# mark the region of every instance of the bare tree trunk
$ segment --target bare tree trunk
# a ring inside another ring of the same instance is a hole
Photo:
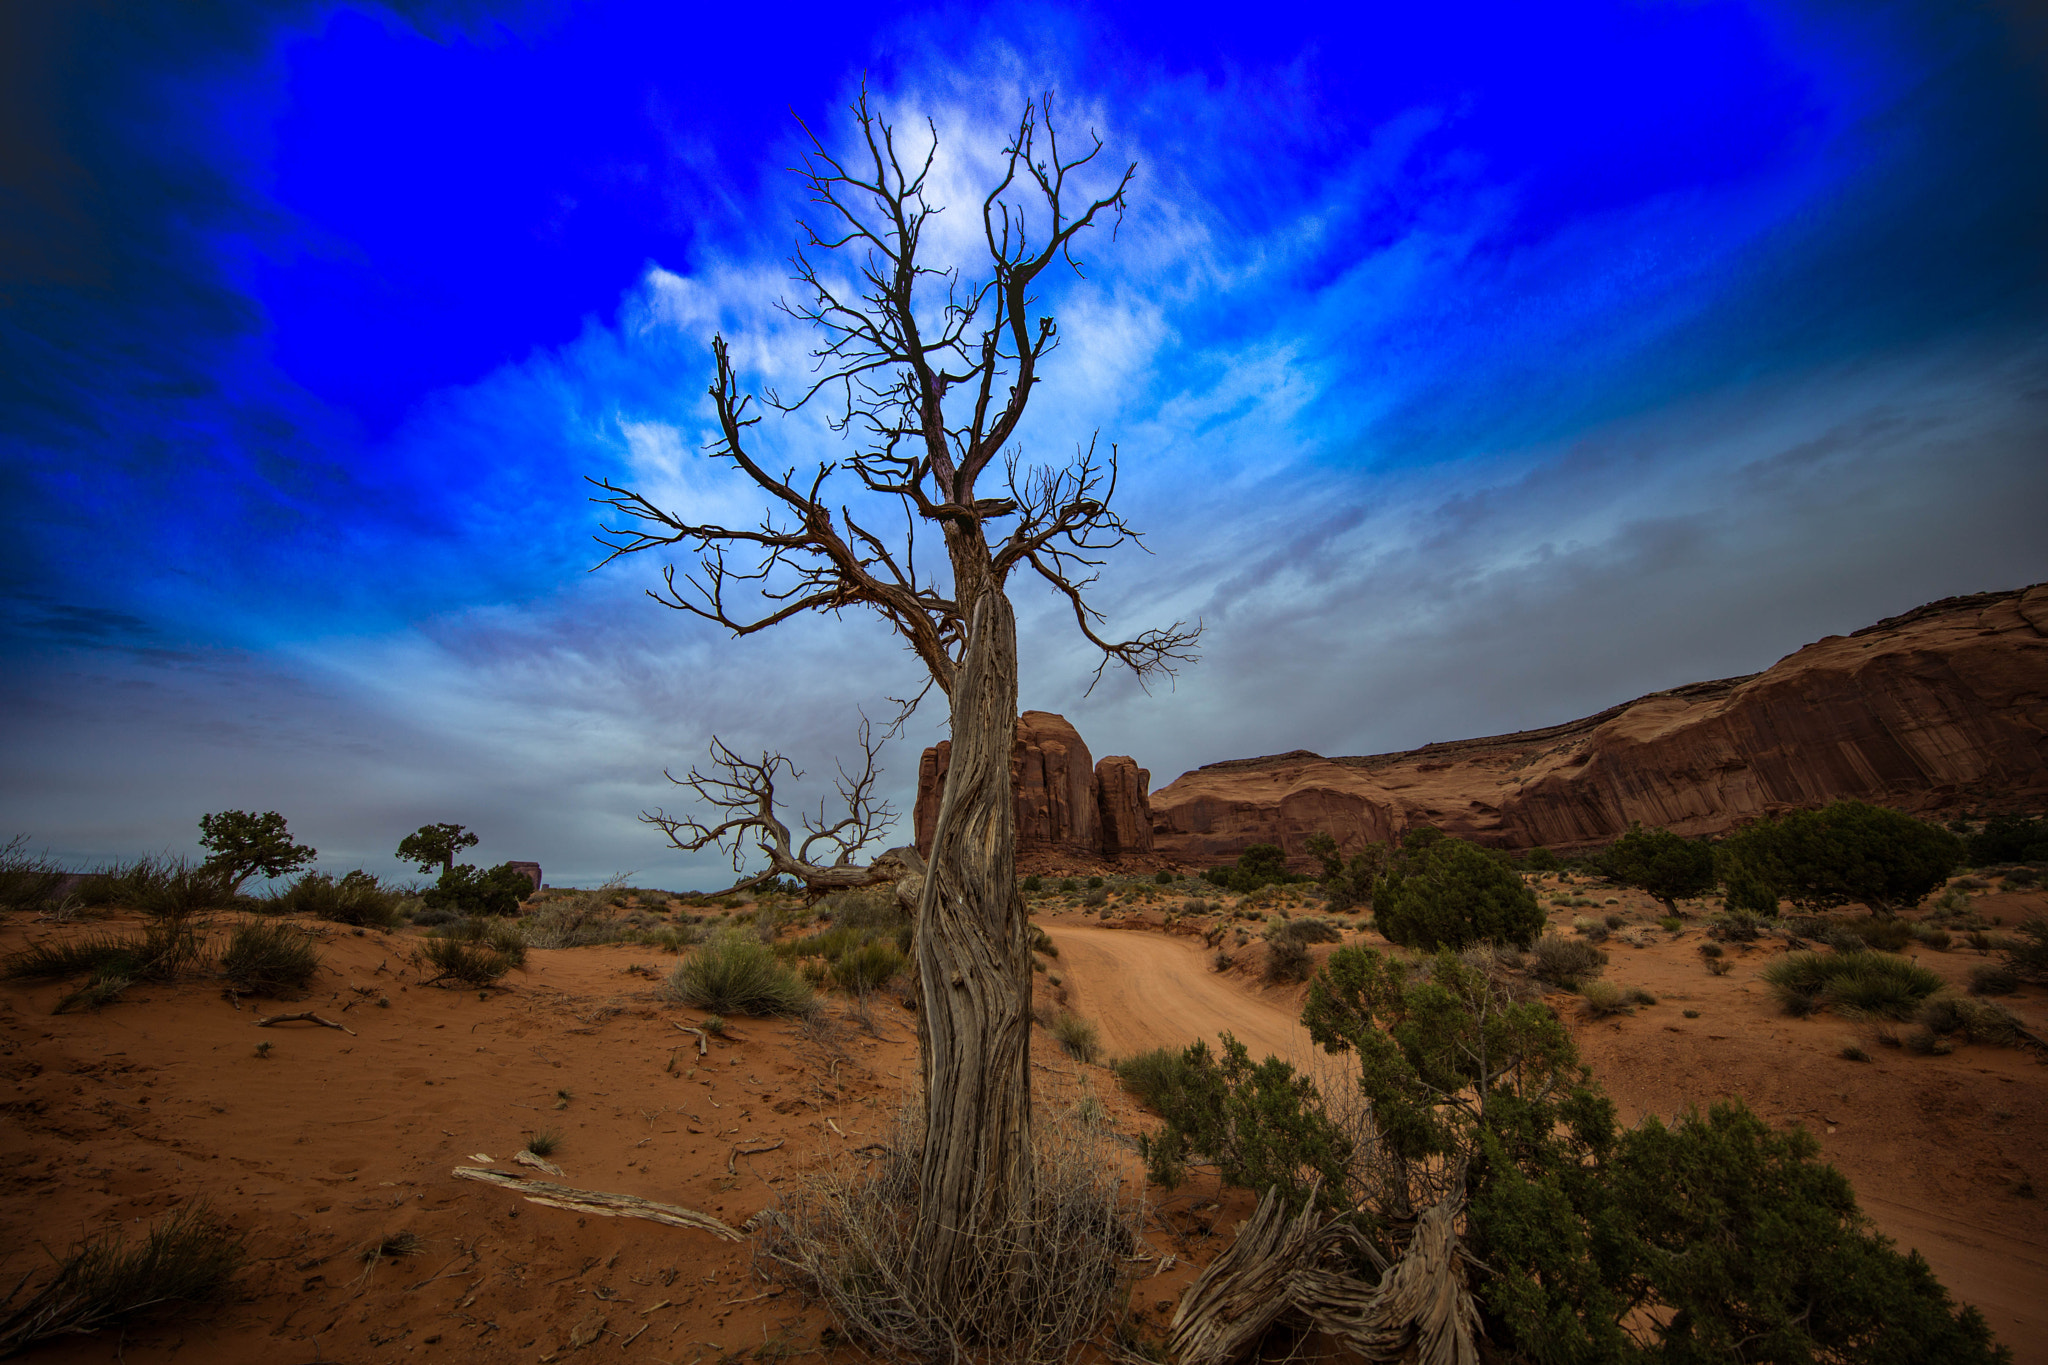
[[[918,915],[917,945],[925,1125],[916,1242],[920,1270],[944,1303],[964,1291],[989,1248],[975,1246],[980,1236],[1028,1215],[1033,1188],[1029,1077],[1029,959],[1024,907],[1015,887],[1010,759],[1017,714],[1017,653],[1014,615],[1003,592],[985,589],[971,609],[969,638],[951,695],[951,758]]]

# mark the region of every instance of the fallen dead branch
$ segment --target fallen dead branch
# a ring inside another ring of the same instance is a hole
[[[779,1149],[785,1144],[786,1139],[779,1139],[773,1143],[751,1147],[745,1147],[735,1144],[729,1153],[728,1160],[728,1175],[736,1175],[736,1158],[740,1155],[755,1155]]]
[[[676,1022],[674,1026],[680,1031],[696,1036],[699,1056],[702,1057],[708,1054],[708,1035],[704,1029],[686,1026]]]
[[[512,1158],[514,1162],[531,1167],[551,1175],[560,1176],[565,1174],[562,1168],[557,1166],[529,1150],[522,1149]]]
[[[326,1019],[311,1011],[293,1013],[256,1018],[255,1023],[259,1028],[290,1022],[310,1022],[327,1028],[336,1029],[352,1036],[357,1036],[353,1030],[338,1022]]]
[[[655,1202],[628,1195],[576,1189],[544,1181],[528,1180],[507,1173],[471,1167],[455,1167],[454,1176],[514,1190],[531,1202],[597,1216],[639,1218],[672,1226],[705,1231],[724,1240],[737,1241],[745,1240],[741,1233],[715,1217],[680,1206]]]

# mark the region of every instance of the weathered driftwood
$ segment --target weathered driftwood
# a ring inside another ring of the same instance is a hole
[[[564,1170],[528,1149],[522,1149],[512,1158],[514,1162],[531,1167],[551,1175],[560,1176],[565,1174]]]
[[[1325,1333],[1344,1342],[1370,1362],[1416,1361],[1418,1365],[1477,1365],[1478,1312],[1464,1279],[1456,1220],[1462,1198],[1454,1194],[1424,1212],[1404,1253],[1374,1288],[1348,1274],[1308,1264],[1296,1269],[1292,1289],[1293,1306]]]
[[[743,1234],[715,1217],[684,1207],[650,1201],[634,1196],[576,1189],[544,1181],[523,1179],[508,1173],[471,1167],[454,1167],[453,1175],[516,1191],[530,1202],[598,1216],[639,1218],[672,1226],[702,1230],[728,1241],[744,1240]]]
[[[1168,1348],[1181,1365],[1227,1365],[1248,1355],[1273,1325],[1290,1314],[1343,1343],[1371,1363],[1412,1362],[1416,1365],[1477,1365],[1478,1313],[1465,1283],[1456,1224],[1463,1194],[1450,1195],[1424,1213],[1404,1254],[1391,1268],[1346,1224],[1317,1228],[1313,1200],[1291,1221],[1276,1190],[1270,1190],[1232,1244],[1185,1292],[1169,1328]],[[1352,1254],[1362,1253],[1382,1268],[1379,1284],[1367,1285],[1342,1267]]]
[[[1250,1219],[1240,1226],[1236,1240],[1185,1290],[1169,1326],[1168,1353],[1183,1365],[1227,1365],[1249,1353],[1276,1321],[1292,1307],[1294,1277],[1302,1258],[1313,1250],[1319,1240],[1312,1201],[1291,1221],[1276,1188],[1269,1190]]]

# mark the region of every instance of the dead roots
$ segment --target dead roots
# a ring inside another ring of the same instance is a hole
[[[1286,1317],[1334,1338],[1370,1362],[1414,1361],[1419,1365],[1476,1365],[1477,1309],[1465,1284],[1456,1224],[1463,1194],[1452,1194],[1424,1211],[1400,1260],[1389,1269],[1367,1241],[1346,1223],[1319,1225],[1313,1199],[1290,1221],[1276,1191],[1269,1191],[1230,1247],[1186,1291],[1170,1325],[1169,1350],[1182,1365],[1227,1365],[1251,1351],[1274,1324]],[[1366,1286],[1346,1268],[1361,1256],[1381,1271],[1378,1286]]]

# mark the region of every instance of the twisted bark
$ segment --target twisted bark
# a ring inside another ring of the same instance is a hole
[[[1032,1193],[1029,1033],[1030,978],[1026,915],[1015,884],[1009,752],[1016,722],[1017,658],[1014,613],[1001,591],[989,591],[975,604],[965,652],[951,693],[953,758],[918,912],[916,949],[921,997],[920,1026],[925,1129],[919,1183],[918,1262],[941,1298],[971,1290],[962,1280],[977,1272],[973,1241],[1030,1209]]]

